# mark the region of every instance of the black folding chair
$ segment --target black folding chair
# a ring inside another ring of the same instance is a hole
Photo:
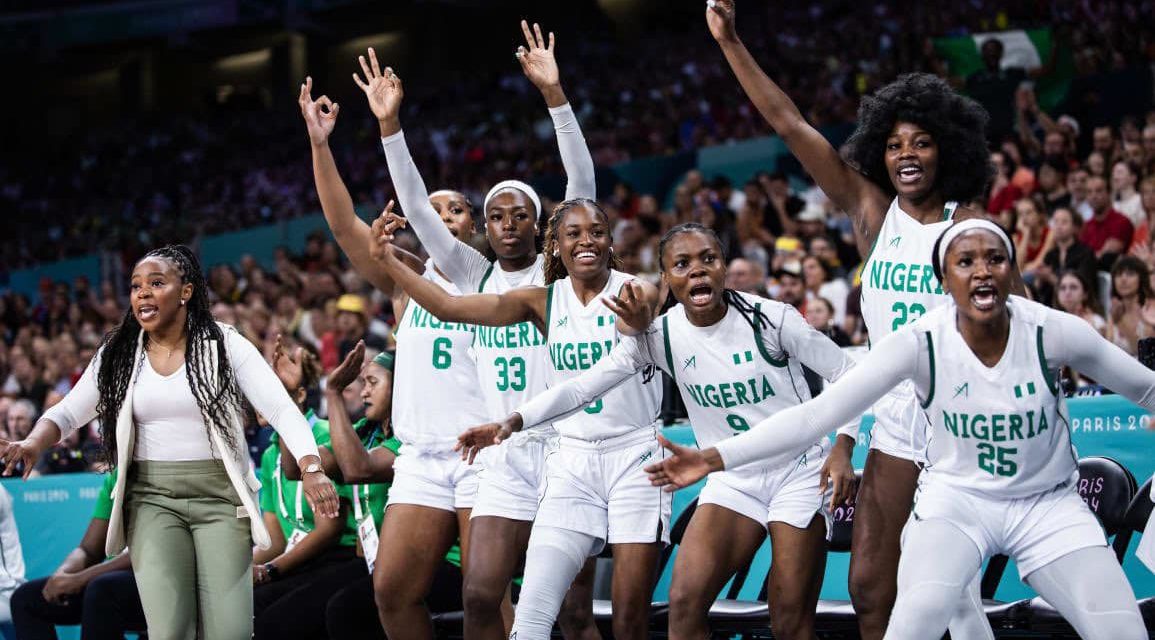
[[[1112,538],[1111,546],[1121,564],[1134,531],[1125,525],[1127,513],[1137,493],[1137,483],[1132,473],[1117,461],[1106,457],[1094,456],[1079,459],[1079,491],[1084,500],[1099,519],[1108,538]],[[1029,599],[1029,627],[1032,632],[1063,634],[1074,634],[1074,630],[1051,605],[1041,597]]]
[[[1145,528],[1155,505],[1151,499],[1152,480],[1148,479],[1139,489],[1128,508],[1125,517],[1124,526],[1132,532],[1146,535]],[[1137,601],[1145,624],[1148,629],[1155,629],[1155,598],[1149,597]],[[1149,535],[1155,535],[1155,531],[1151,531]]]

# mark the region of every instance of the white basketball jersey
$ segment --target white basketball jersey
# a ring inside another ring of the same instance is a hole
[[[958,203],[948,202],[944,208],[942,221],[925,224],[913,218],[901,209],[895,197],[886,213],[883,224],[861,272],[861,311],[871,342],[876,343],[884,337],[948,301],[933,273],[931,258],[934,243],[950,224]],[[875,429],[887,429],[895,433],[903,433],[912,428],[922,430],[926,427],[919,412],[913,409],[916,399],[913,385],[908,380],[898,385],[874,407]],[[922,437],[911,438],[911,443],[922,443]]]
[[[406,446],[428,451],[450,451],[457,440],[457,436],[467,428],[488,422],[488,418],[479,389],[477,367],[470,349],[474,339],[475,328],[471,325],[441,321],[410,299],[395,332],[397,344],[393,390],[392,423],[396,436]],[[427,262],[424,277],[434,282],[452,295],[460,295],[460,291],[451,283],[436,273],[431,262]]]
[[[696,327],[686,317],[684,308],[680,303],[662,317],[661,324],[665,342],[665,359],[685,403],[699,448],[707,448],[746,430],[772,414],[811,399],[799,361],[781,350],[775,328],[770,323],[756,331],[739,310],[730,305],[722,321],[712,327]],[[782,317],[783,303],[739,293],[768,319]]]
[[[489,417],[493,420],[502,419],[516,408],[547,388],[548,364],[548,348],[544,338],[532,322],[526,321],[514,325],[499,327],[477,326],[473,347],[477,360],[478,376]],[[531,286],[544,286],[543,258],[539,255],[532,269],[521,282],[509,282],[497,266],[491,266],[483,278],[479,287],[480,293],[501,294],[512,289]]]
[[[546,323],[548,334],[550,385],[555,385],[581,374],[610,352],[620,338],[616,328],[616,316],[598,298],[617,294],[625,282],[633,280],[633,276],[612,270],[604,290],[587,305],[582,304],[575,293],[570,277],[556,281],[549,286]],[[592,441],[607,439],[626,434],[640,428],[653,426],[657,420],[662,398],[661,376],[655,376],[647,383],[643,383],[643,372],[638,372],[579,413],[554,423],[559,435]]]
[[[935,312],[915,326],[923,342],[931,373],[928,397],[922,403],[931,426],[927,455],[926,482],[942,482],[967,491],[1012,498],[1048,491],[1072,478],[1077,472],[1077,459],[1071,443],[1066,405],[1058,385],[1058,371],[1049,367],[1043,348],[1045,307],[1013,295],[1008,301],[1010,312],[1010,333],[1005,353],[994,367],[986,367],[967,345],[957,328],[954,304]]]

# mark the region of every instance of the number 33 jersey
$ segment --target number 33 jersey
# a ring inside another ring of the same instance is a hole
[[[1005,352],[994,366],[983,365],[957,330],[954,304],[930,314],[915,326],[929,369],[929,385],[922,406],[931,425],[927,453],[926,482],[946,483],[966,491],[1011,498],[1047,491],[1071,479],[1077,471],[1077,460],[1070,440],[1067,410],[1058,383],[1058,372],[1049,367],[1044,349],[1045,311],[1035,304],[1013,296],[1007,301],[1010,312],[1010,333]]]

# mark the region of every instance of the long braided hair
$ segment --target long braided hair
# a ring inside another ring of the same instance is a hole
[[[595,200],[582,197],[565,200],[556,206],[547,221],[543,241],[543,272],[545,283],[550,284],[567,276],[568,272],[558,252],[559,246],[558,237],[559,229],[566,214],[573,209],[579,206],[585,206],[596,212],[608,225],[609,219],[606,213]],[[608,269],[620,269],[620,261],[613,253],[611,248]]]
[[[754,331],[759,332],[775,326],[770,319],[738,292],[732,289],[725,288],[722,297],[724,303],[735,308],[739,312]],[[699,223],[693,222],[678,224],[672,228],[661,238],[658,248],[659,268],[665,272],[664,253],[669,242],[674,238],[682,234],[697,233],[704,235],[712,241],[717,247],[719,256],[722,256],[722,245],[716,233],[711,229]],[[670,289],[659,313],[665,313],[678,302]]]
[[[241,415],[241,394],[227,355],[223,332],[212,317],[207,293],[208,289],[200,263],[190,249],[183,245],[169,245],[149,252],[141,259],[158,258],[171,262],[180,275],[182,284],[192,284],[192,294],[186,305],[186,372],[190,389],[197,403],[209,435],[215,430],[234,454],[238,445],[230,422]],[[108,333],[103,340],[97,382],[99,397],[97,409],[101,432],[103,453],[110,466],[117,463],[117,446],[116,433],[117,419],[134,370],[142,365],[145,355],[136,361],[137,340],[142,329],[130,306],[120,324]],[[212,363],[204,343],[207,339],[216,351],[215,387],[210,381]],[[150,338],[145,333],[144,344],[146,349]]]

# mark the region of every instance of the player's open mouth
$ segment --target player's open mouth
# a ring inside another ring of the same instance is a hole
[[[158,309],[156,306],[149,304],[138,306],[137,313],[138,320],[145,322],[155,319],[158,314]]]
[[[591,250],[584,250],[576,253],[574,255],[575,262],[582,265],[592,265],[596,263],[598,258],[598,253]]]
[[[699,306],[707,304],[712,300],[714,290],[712,286],[708,284],[699,284],[692,287],[689,292],[689,301],[694,305]]]
[[[980,311],[988,311],[993,309],[997,301],[997,289],[992,285],[979,285],[972,290],[970,298],[973,306]]]
[[[906,164],[899,166],[896,173],[899,184],[914,184],[920,181],[924,174],[923,170],[920,165],[914,164]]]

